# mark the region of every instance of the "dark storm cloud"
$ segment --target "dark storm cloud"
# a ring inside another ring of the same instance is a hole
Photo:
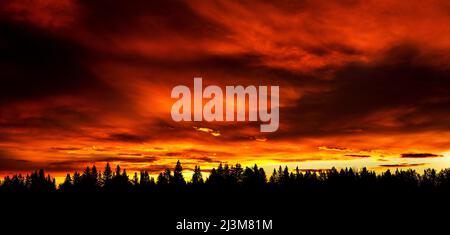
[[[0,81],[0,94],[2,102],[11,101],[18,99],[27,99],[45,96],[50,96],[58,94],[65,94],[96,85],[96,82],[90,73],[83,64],[83,48],[71,41],[24,23],[0,21],[0,68],[2,72],[2,78]]]
[[[0,68],[2,72],[0,82],[0,104],[12,104],[23,101],[38,103],[42,102],[43,109],[48,101],[41,100],[46,98],[57,100],[62,96],[76,97],[81,102],[90,102],[82,107],[90,107],[101,108],[109,110],[128,111],[127,106],[123,104],[128,102],[127,97],[121,94],[106,82],[100,79],[92,71],[92,62],[96,60],[97,53],[74,37],[74,32],[69,30],[65,33],[44,28],[25,21],[18,21],[8,17],[8,14],[3,14],[0,18]],[[69,105],[48,109],[40,119],[45,126],[45,119],[62,119],[79,118],[85,121],[95,121],[96,117],[92,117],[88,112]],[[39,120],[23,120],[21,124],[34,123]],[[7,120],[13,125],[21,119],[16,117],[12,120]],[[12,113],[15,111],[7,109],[2,111]],[[50,120],[51,123],[58,123],[58,120]]]
[[[361,65],[350,65],[338,71],[334,83],[335,90],[330,93],[325,95],[324,99],[330,101],[327,107],[330,111],[344,117],[363,115],[373,111],[388,108],[401,107],[405,105],[419,105],[428,98],[437,97],[447,97],[450,95],[446,91],[450,86],[450,82],[448,79],[450,71],[441,69],[428,64],[425,57],[421,57],[419,49],[412,45],[401,45],[388,50],[383,59],[376,64],[367,66]]]
[[[433,61],[443,57],[443,52],[421,52],[418,46],[407,43],[393,47],[375,62],[367,64],[361,63],[354,63],[335,69],[334,79],[321,81],[324,88],[322,92],[310,93],[305,94],[298,102],[296,106],[281,109],[280,120],[287,125],[287,129],[281,129],[273,136],[279,138],[287,138],[294,136],[311,135],[315,136],[326,135],[338,135],[353,130],[370,131],[374,132],[391,131],[442,130],[450,128],[450,120],[447,113],[450,107],[450,71],[448,66],[434,66]],[[389,125],[384,122],[383,118],[390,118],[394,123]],[[367,121],[372,115],[387,111],[385,115],[375,116]]]
[[[434,154],[430,153],[404,153],[400,155],[402,156],[400,157],[405,158],[428,158],[443,157],[443,155]]]
[[[173,33],[201,37],[205,37],[223,34],[225,29],[204,18],[199,15],[188,6],[187,2],[179,0],[167,1],[153,1],[139,0],[130,2],[124,0],[114,1],[102,0],[96,1],[82,0],[78,2],[85,11],[83,15],[83,21],[86,27],[95,32],[110,33],[120,33],[125,31],[132,33],[148,33],[154,36],[168,36],[167,33]],[[142,24],[142,20],[149,20],[148,24]]]

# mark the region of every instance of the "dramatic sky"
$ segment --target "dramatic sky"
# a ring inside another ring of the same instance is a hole
[[[444,0],[416,1],[352,0],[330,1],[285,0],[277,1],[186,1],[32,0],[2,0],[0,7],[0,175],[44,168],[58,176],[70,171],[79,170],[93,163],[101,167],[107,162],[118,163],[129,171],[148,170],[155,173],[181,160],[188,173],[197,164],[206,170],[221,162],[248,165],[256,163],[268,169],[281,164],[304,169],[320,169],[332,167],[367,167],[377,170],[413,167],[417,169],[450,167],[450,2]],[[280,85],[280,129],[273,133],[259,133],[259,123],[234,122],[173,122],[170,115],[171,106],[176,101],[170,97],[171,89],[178,84],[193,86],[193,77],[203,77],[204,85]]]

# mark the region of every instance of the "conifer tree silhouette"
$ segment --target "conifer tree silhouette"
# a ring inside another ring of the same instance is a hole
[[[192,178],[192,184],[197,185],[203,184],[204,182],[202,175],[201,170],[199,166],[195,166],[194,171]]]
[[[185,180],[183,176],[182,171],[183,170],[181,164],[179,160],[178,160],[175,167],[174,172],[174,174],[171,183],[172,184],[179,186],[182,186],[186,184]]]
[[[134,186],[138,186],[139,184],[138,175],[137,177],[137,172],[135,172],[133,178],[132,182]]]
[[[65,181],[60,185],[60,189],[63,191],[71,191],[73,186],[73,183],[71,175],[68,173],[66,176]]]
[[[110,166],[107,162],[103,173],[102,179],[102,183],[105,184],[111,180],[112,178],[112,171]]]

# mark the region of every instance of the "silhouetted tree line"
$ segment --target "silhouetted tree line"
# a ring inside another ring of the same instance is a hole
[[[328,170],[317,171],[311,170],[301,171],[298,167],[292,171],[287,167],[274,169],[268,180],[264,168],[259,168],[256,164],[252,167],[243,167],[239,164],[232,165],[222,164],[210,171],[209,177],[205,180],[199,166],[195,166],[191,180],[187,182],[184,178],[182,164],[178,160],[173,170],[167,169],[159,174],[156,180],[146,171],[137,172],[130,178],[125,169],[121,169],[118,164],[114,171],[108,162],[102,172],[98,171],[96,166],[88,167],[82,172],[67,175],[64,182],[57,187],[54,178],[45,174],[43,169],[24,176],[20,174],[12,176],[6,176],[0,185],[0,192],[92,192],[111,191],[128,192],[133,191],[142,192],[156,190],[209,189],[218,190],[227,190],[235,188],[250,190],[269,188],[273,189],[304,190],[344,190],[348,191],[365,189],[370,190],[394,190],[408,191],[412,190],[433,191],[450,191],[450,169],[444,169],[438,172],[433,169],[426,169],[422,175],[411,169],[391,171],[387,170],[380,175],[365,168],[358,170],[350,168],[340,169],[332,168]]]
[[[1,183],[0,191],[26,192],[26,191],[37,192],[48,192],[55,191],[56,189],[55,179],[49,175],[45,176],[44,170],[39,170],[25,176],[20,175],[22,174],[15,175],[11,177],[7,175]]]

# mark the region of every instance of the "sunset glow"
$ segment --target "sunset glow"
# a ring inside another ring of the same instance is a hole
[[[58,177],[93,164],[102,168],[107,162],[118,164],[129,172],[146,170],[154,175],[181,160],[188,179],[197,164],[206,172],[220,163],[234,164],[238,162],[246,166],[257,164],[269,171],[280,165],[303,169],[354,168],[367,167],[376,171],[400,168],[450,168],[450,2],[441,0],[423,1],[300,1],[281,0],[275,5],[268,1],[118,1],[113,4],[109,1],[65,0],[15,1],[5,0],[0,7],[0,176],[43,168]],[[193,86],[193,77],[203,77],[203,86],[216,85],[224,89],[228,85],[279,86],[280,101],[279,129],[274,132],[260,132],[260,122],[174,122],[171,117],[171,108],[176,99],[171,98],[171,89],[178,85]]]

